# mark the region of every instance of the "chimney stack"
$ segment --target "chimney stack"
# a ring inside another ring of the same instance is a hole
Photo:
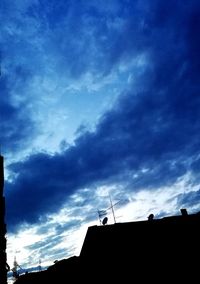
[[[187,216],[188,214],[187,209],[183,208],[181,209],[180,209],[182,216]]]

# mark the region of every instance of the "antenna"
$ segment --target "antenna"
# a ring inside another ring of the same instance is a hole
[[[39,264],[38,269],[40,273],[41,270],[41,259],[39,259]]]
[[[110,194],[109,196],[111,207],[112,213],[113,215],[114,223],[116,223],[116,220],[114,212],[114,205],[112,204],[112,200]]]
[[[18,263],[16,259],[16,255],[14,258],[14,259],[12,271],[13,273],[12,272],[14,279],[17,279],[19,277],[19,273],[17,269],[18,268],[22,269],[22,268]]]
[[[111,197],[109,194],[110,206],[110,207],[105,210],[97,210],[99,218],[100,224],[101,226],[101,224],[105,225],[107,223],[108,219],[109,218],[105,217],[102,222],[101,220],[101,216],[102,217],[107,215],[107,212],[110,208],[112,211],[112,212],[114,223],[116,223],[116,219],[114,210],[114,206],[120,202],[122,201],[120,200],[117,202],[113,204],[112,201]],[[106,220],[106,223],[103,223],[103,222],[104,221],[105,222]]]
[[[111,197],[109,194],[110,204],[111,206],[106,210],[111,209],[112,211],[114,222],[115,223],[116,223],[116,219],[114,211],[114,206],[120,202],[122,201],[120,200],[117,202],[113,204],[112,201]]]

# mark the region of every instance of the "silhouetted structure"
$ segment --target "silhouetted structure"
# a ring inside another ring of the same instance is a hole
[[[105,217],[102,222],[103,225],[106,225],[108,221],[108,219],[109,218]]]
[[[165,217],[161,219],[149,218],[152,220],[122,223],[116,223],[112,225],[100,226],[93,226],[88,228],[81,252],[79,257],[74,257],[56,262],[53,266],[49,267],[46,271],[20,276],[15,284],[36,284],[52,282],[55,283],[80,283],[99,283],[172,283],[177,282],[196,283],[196,279],[199,279],[199,271],[198,262],[199,250],[200,234],[200,213],[195,214],[186,214],[175,216]]]
[[[154,214],[150,214],[148,217],[148,220],[151,221],[154,219]]]
[[[12,270],[12,274],[14,279],[16,280],[19,276],[18,268],[21,269],[23,268],[18,264],[18,263],[16,259],[16,255],[14,258],[13,267],[11,270]]]
[[[169,280],[169,283],[173,283],[172,279],[179,278],[179,280],[185,280],[185,277],[189,277],[192,284],[191,278],[195,277],[199,278],[198,272],[199,270],[198,263],[195,256],[199,256],[200,248],[200,213],[190,215],[183,213],[186,210],[181,210],[182,215],[166,217],[159,219],[154,218],[153,214],[145,221],[118,223],[112,225],[102,226],[95,226],[89,227],[84,241],[80,255],[81,262],[84,267],[85,278],[92,271],[98,275],[98,280],[105,281],[104,277],[99,271],[106,267],[107,275],[108,279],[112,281],[121,279],[125,283],[129,283],[130,279],[134,280],[139,279],[138,283],[160,281],[161,284],[163,281],[159,276],[163,274],[164,280]],[[181,265],[181,269],[178,269],[179,265]]]
[[[0,155],[0,284],[7,284],[7,272],[9,268],[8,267],[7,263],[6,246],[6,233],[5,214],[5,199],[3,189],[4,191],[4,160],[2,155]]]
[[[189,215],[188,214],[187,211],[188,210],[184,208],[180,210],[182,215],[185,216]]]

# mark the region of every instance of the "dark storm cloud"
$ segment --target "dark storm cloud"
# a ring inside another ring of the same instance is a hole
[[[197,32],[200,27],[200,5],[198,1],[163,1],[136,1],[136,4],[126,1],[127,9],[121,10],[124,21],[123,29],[109,30],[101,49],[107,66],[100,65],[100,69],[107,72],[119,62],[143,52],[148,54],[147,66],[137,79],[137,89],[133,88],[123,95],[113,109],[102,116],[94,132],[84,132],[75,140],[75,145],[68,148],[65,152],[51,156],[47,154],[35,154],[24,161],[12,165],[12,171],[19,174],[12,184],[7,183],[7,214],[10,224],[16,224],[23,221],[32,222],[37,222],[39,217],[46,212],[55,212],[76,189],[107,183],[125,183],[127,190],[145,188],[159,188],[160,186],[171,185],[180,177],[190,170],[195,174],[191,166],[192,162],[199,153],[200,89],[198,80],[200,71],[200,59],[199,55],[200,43]],[[76,49],[72,55],[75,71],[79,74],[85,70],[85,58],[89,58],[80,43],[80,51]],[[100,35],[105,29],[95,21],[93,29],[97,28]],[[94,20],[98,19],[95,13],[99,10],[95,6],[92,12]],[[76,56],[81,60],[81,66],[77,66]],[[95,42],[96,46],[101,46],[100,42]],[[83,62],[80,58],[80,53],[84,57]],[[114,36],[112,42],[106,42]],[[64,42],[63,47],[67,55]],[[73,73],[72,65],[70,71]]]
[[[15,151],[19,150],[24,147],[28,140],[30,140],[26,138],[32,136],[34,132],[33,129],[33,123],[26,112],[26,106],[25,102],[14,102],[12,99],[12,90],[13,84],[17,85],[17,82],[11,82],[6,76],[2,75],[0,82],[0,138],[0,142],[3,146],[3,151],[9,152],[10,151]],[[18,73],[18,83],[20,80],[24,82],[27,75],[24,75],[22,70],[20,69],[15,71]]]

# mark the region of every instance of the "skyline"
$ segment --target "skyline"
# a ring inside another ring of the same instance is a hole
[[[200,113],[199,58],[200,42],[198,35],[200,24],[200,5],[197,0],[187,1],[141,1],[117,0],[101,1],[92,0],[84,1],[44,1],[34,0],[20,1],[2,0],[0,13],[2,24],[0,38],[1,47],[0,110],[0,142],[5,160],[5,175],[6,217],[8,232],[8,262],[11,267],[15,256],[23,268],[36,266],[40,258],[44,265],[50,265],[55,260],[74,255],[78,255],[88,226],[99,224],[97,210],[104,210],[110,206],[109,195],[114,203],[119,202],[116,206],[116,221],[122,222],[146,219],[151,212],[158,218],[163,216],[179,214],[180,208],[187,208],[189,213],[200,211],[199,201],[200,191],[199,184],[200,150],[199,143]],[[112,212],[108,217],[108,224],[113,223]]]

